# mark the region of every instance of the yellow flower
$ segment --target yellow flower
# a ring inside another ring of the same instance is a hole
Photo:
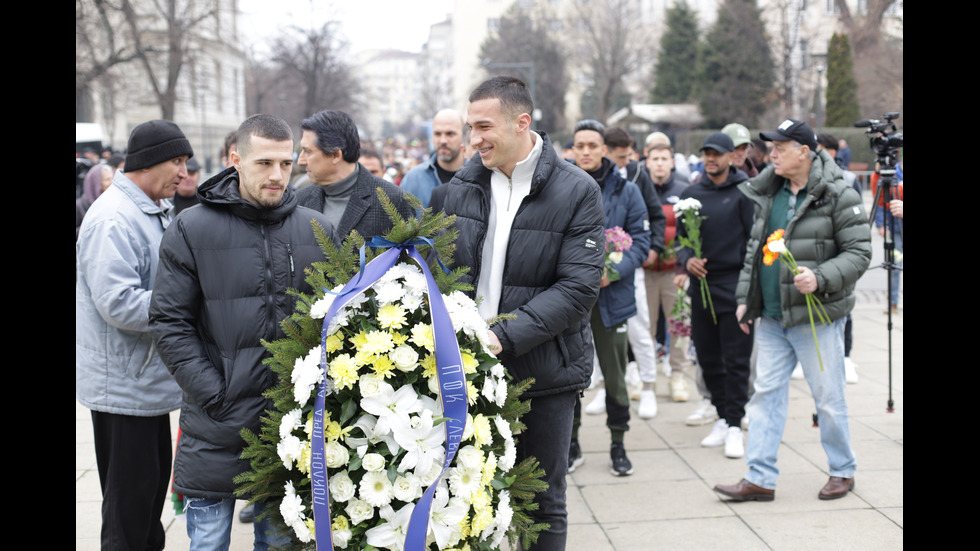
[[[490,444],[492,439],[490,424],[489,420],[482,414],[478,414],[473,418],[474,436],[476,443],[482,446]]]
[[[358,366],[354,360],[349,354],[340,354],[333,359],[330,363],[329,375],[334,381],[335,387],[339,389],[351,389],[358,380]]]
[[[461,351],[461,355],[463,368],[465,374],[471,374],[475,373],[479,365],[479,361],[475,358],[473,354],[467,351]]]
[[[350,528],[349,521],[344,515],[340,515],[335,517],[332,524],[332,530],[345,530]]]
[[[377,320],[380,326],[389,329],[401,329],[406,323],[406,311],[400,306],[391,302],[379,308],[377,316]]]
[[[469,405],[475,405],[479,393],[472,381],[466,381],[467,395],[467,400]]]
[[[437,376],[437,368],[435,356],[432,354],[427,354],[421,361],[421,365],[423,369],[423,375],[427,378],[431,378]]]
[[[367,341],[367,335],[364,331],[360,331],[355,335],[351,338],[351,342],[355,349],[359,349],[364,346]]]
[[[300,456],[297,461],[297,467],[299,471],[305,474],[309,474],[310,470],[311,452],[311,443],[305,440],[302,445]]]
[[[412,334],[411,341],[418,346],[434,352],[434,344],[432,327],[427,324],[418,324],[411,329]]]
[[[484,486],[489,487],[494,477],[497,467],[497,462],[494,453],[491,451],[488,456],[483,468],[481,482]]]
[[[340,332],[337,332],[327,338],[325,342],[327,352],[330,353],[338,351],[343,348],[344,335]]]
[[[387,355],[381,355],[373,357],[372,368],[375,374],[384,378],[390,378],[393,374],[393,370],[395,369],[395,365]]]
[[[408,340],[408,336],[402,333],[398,332],[392,332],[391,337],[393,342],[396,347],[404,344]]]
[[[364,345],[360,348],[371,355],[378,355],[387,354],[394,346],[391,336],[388,332],[384,331],[373,330],[367,335]]]
[[[470,533],[470,519],[468,513],[459,524],[460,531],[460,535],[461,539],[465,539],[469,537]]]
[[[313,517],[309,517],[304,520],[304,522],[310,532],[311,536],[315,537],[315,521]]]
[[[493,512],[490,501],[490,497],[485,491],[477,491],[472,494],[472,503],[475,513],[471,525],[471,530],[475,533],[480,532],[490,524],[493,520]]]
[[[329,441],[335,441],[343,438],[346,434],[339,423],[335,421],[331,421],[325,426],[324,433],[325,438]]]

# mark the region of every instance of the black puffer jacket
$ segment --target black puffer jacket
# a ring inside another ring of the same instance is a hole
[[[542,151],[533,175],[529,194],[520,205],[512,226],[503,275],[499,312],[516,314],[517,318],[503,321],[492,328],[504,347],[500,359],[518,381],[533,376],[537,381],[526,396],[531,397],[586,388],[592,371],[593,351],[589,314],[597,299],[604,260],[604,220],[601,192],[596,182],[582,170],[558,157],[546,135],[538,133],[543,140]],[[481,268],[481,257],[490,209],[490,172],[475,155],[453,178],[445,202],[445,213],[457,215],[455,225],[460,233],[456,243],[455,265],[471,267],[463,280],[476,286]]]
[[[303,269],[314,261],[324,260],[310,222],[316,219],[332,236],[333,229],[320,213],[298,206],[294,193],[288,188],[279,207],[263,210],[240,198],[237,171],[231,167],[199,187],[200,205],[181,212],[167,230],[161,243],[159,268],[150,309],[150,327],[162,359],[184,392],[179,425],[182,431],[174,464],[174,490],[193,497],[232,498],[234,477],[248,468],[248,462],[239,458],[244,444],[239,432],[244,426],[258,433],[260,415],[272,404],[261,394],[276,382],[275,374],[260,362],[268,355],[259,340],[283,338],[279,322],[294,311],[295,299],[285,294],[289,287],[309,292]]]

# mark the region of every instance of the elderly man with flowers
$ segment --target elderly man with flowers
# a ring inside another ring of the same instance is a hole
[[[815,400],[823,447],[828,457],[830,479],[817,495],[821,500],[842,498],[853,488],[856,460],[850,441],[845,391],[843,332],[846,315],[854,308],[854,284],[869,266],[871,255],[870,231],[860,196],[844,181],[841,170],[825,151],[816,151],[817,141],[811,126],[788,118],[774,131],[760,133],[763,139],[775,142],[771,166],[739,188],[756,204],[752,236],[737,290],[738,316],[745,330],[757,318],[755,329],[758,355],[754,393],[748,407],[749,429],[746,451],[749,472],[736,484],[715,486],[715,491],[736,501],[773,501],[778,473],[776,458],[787,416],[789,379],[795,364],[800,363]],[[783,228],[783,247],[791,252],[799,270],[795,275],[786,262],[763,261],[766,237]],[[823,305],[830,323],[822,324],[812,305]]]

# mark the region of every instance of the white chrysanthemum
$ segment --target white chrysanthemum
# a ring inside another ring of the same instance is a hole
[[[503,407],[505,405],[507,398],[507,392],[508,392],[506,379],[500,377],[497,381],[495,391],[495,395],[493,400],[495,404],[499,407]]]
[[[332,290],[332,293],[327,293],[313,304],[310,309],[310,317],[314,319],[323,319],[335,300],[339,296],[334,293],[339,293],[342,289],[344,285],[339,285]]]
[[[293,369],[291,375],[291,380],[294,385],[294,398],[301,406],[306,404],[309,400],[314,388],[323,378],[323,372],[320,366],[322,348],[318,345],[311,350],[306,356],[295,360]]]
[[[359,497],[374,507],[382,507],[389,504],[394,496],[393,487],[385,471],[369,471],[364,473],[359,486]]]
[[[300,497],[295,492],[292,481],[288,481],[285,485],[285,494],[280,505],[280,512],[285,522],[289,524],[292,524],[299,520],[305,518],[304,510],[305,508]]]
[[[355,496],[356,491],[356,487],[349,475],[348,471],[344,470],[337,473],[330,477],[329,482],[329,490],[332,498],[337,502],[347,502]]]
[[[387,282],[376,284],[374,287],[378,304],[382,306],[388,304],[399,302],[405,294],[405,289],[401,284],[396,281],[387,281]]]
[[[701,209],[702,205],[697,199],[691,198],[687,198],[679,201],[674,205],[673,209],[675,213],[679,213],[692,210],[696,212]]]
[[[405,294],[401,301],[402,306],[409,312],[413,312],[417,310],[422,306],[424,295],[423,293],[410,292]]]
[[[350,305],[348,305],[340,309],[336,314],[329,322],[327,329],[327,336],[332,335],[337,332],[340,328],[348,325],[350,317],[354,311]]]
[[[492,376],[498,379],[505,379],[505,369],[502,364],[498,363],[491,367],[490,372]]]
[[[498,548],[506,534],[513,517],[513,511],[510,505],[510,496],[508,490],[504,490],[499,493],[499,501],[496,514],[494,520],[494,534],[491,543],[491,548]]]
[[[303,448],[301,440],[297,437],[292,435],[288,435],[277,444],[277,452],[287,470],[291,470],[293,465],[301,456]]]
[[[463,293],[458,290],[444,297],[448,313],[453,323],[455,332],[463,331],[468,336],[478,338],[482,343],[486,338],[486,334],[488,327],[485,321],[480,315],[475,302]]]
[[[404,285],[408,293],[416,293],[420,294],[427,291],[427,281],[425,276],[417,267],[411,266],[405,270],[403,275]]]
[[[280,439],[285,438],[295,430],[299,428],[303,425],[302,420],[302,411],[299,409],[295,409],[282,416],[280,427]]]
[[[513,439],[513,435],[508,421],[497,415],[494,419],[496,430],[504,439],[505,448],[503,456],[498,459],[498,466],[502,472],[509,472],[514,466],[516,461],[516,445]]]

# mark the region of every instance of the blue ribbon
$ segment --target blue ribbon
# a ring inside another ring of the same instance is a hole
[[[431,240],[419,237],[402,243],[395,243],[375,236],[366,246],[385,247],[389,249],[364,266],[364,247],[361,248],[361,269],[357,278],[347,283],[332,304],[325,316],[321,340],[321,367],[324,379],[319,386],[315,401],[311,456],[312,496],[317,549],[333,549],[327,473],[325,462],[324,416],[327,376],[326,342],[329,323],[343,307],[375,283],[396,264],[401,252],[405,251],[420,267],[426,279],[435,348],[437,371],[445,420],[446,440],[446,454],[442,471],[438,480],[442,478],[456,454],[465,425],[467,410],[466,380],[462,367],[462,360],[452,323],[437,285],[425,261],[414,247],[422,244],[433,245]],[[406,535],[405,550],[424,550],[431,503],[437,485],[435,481],[417,502],[413,511]],[[448,270],[439,260],[439,264],[448,274]]]
[[[366,247],[383,248],[389,248],[396,247],[402,249],[411,246],[427,245],[431,247],[435,253],[436,260],[438,264],[445,273],[449,275],[450,271],[444,264],[435,249],[434,243],[431,239],[419,236],[412,238],[401,243],[394,242],[380,236],[374,236],[363,245],[359,249],[360,266],[366,266]],[[346,291],[336,293],[326,288],[323,288],[326,293],[337,295],[342,295]],[[359,282],[363,275],[363,270],[358,272],[355,284]],[[423,272],[428,274],[428,269],[423,261]]]

